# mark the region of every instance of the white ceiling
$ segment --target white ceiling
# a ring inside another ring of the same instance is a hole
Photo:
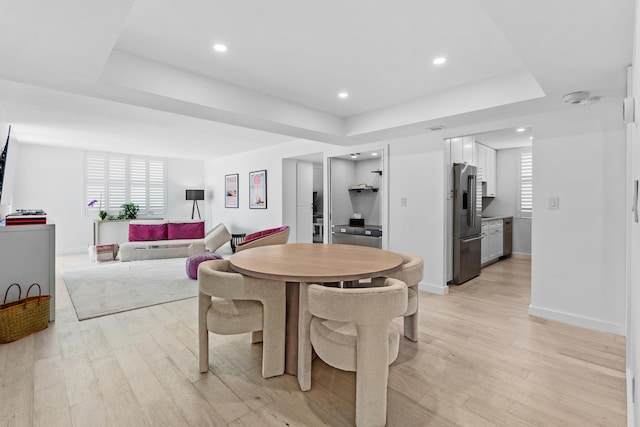
[[[571,108],[560,101],[563,94],[585,89],[603,98],[603,102],[618,102],[625,93],[625,68],[631,61],[634,0],[590,0],[587,8],[583,0],[445,0],[388,2],[383,0],[327,0],[315,3],[286,0],[268,2],[193,0],[114,0],[107,2],[22,0],[18,2],[0,2],[0,120],[13,123],[14,135],[23,142],[193,158],[223,156],[298,139],[307,139],[348,146],[395,136],[422,133],[432,126],[461,127],[477,121],[541,114]],[[221,55],[210,48],[220,41],[230,49]],[[445,56],[448,62],[438,67],[431,63],[436,56]],[[349,91],[349,99],[337,99],[338,91]]]

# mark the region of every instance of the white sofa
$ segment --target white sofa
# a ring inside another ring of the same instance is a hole
[[[205,234],[204,233],[204,221],[176,220],[132,220],[129,225],[129,241],[120,244],[118,257],[120,261],[127,261],[186,257],[207,251],[213,252],[231,240],[231,235],[223,224],[219,224]],[[194,238],[195,235],[203,235],[205,237]]]

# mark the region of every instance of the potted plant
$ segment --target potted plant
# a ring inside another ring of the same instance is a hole
[[[118,219],[136,219],[139,210],[139,206],[135,204],[131,203],[126,203],[122,205],[121,204],[121,209],[118,216]]]

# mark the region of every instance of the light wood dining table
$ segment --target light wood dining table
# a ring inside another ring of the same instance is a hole
[[[297,375],[297,369],[299,309],[299,283],[320,283],[345,282],[385,276],[398,270],[403,262],[402,256],[392,252],[375,248],[351,245],[334,244],[292,243],[288,244],[266,246],[249,249],[232,255],[229,260],[232,268],[236,271],[246,275],[264,279],[283,281],[287,283],[285,360],[285,372],[292,375]]]

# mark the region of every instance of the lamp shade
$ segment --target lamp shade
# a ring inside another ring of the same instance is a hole
[[[186,191],[186,200],[204,200],[204,190],[200,190],[188,189]]]

